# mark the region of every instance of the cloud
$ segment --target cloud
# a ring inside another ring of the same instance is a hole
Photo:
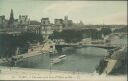
[[[127,24],[127,12],[125,13],[115,13],[111,15],[104,17],[104,23],[109,24]]]
[[[86,3],[88,3],[89,2],[85,2],[79,1],[81,2],[77,1],[53,1],[52,3],[48,2],[47,1],[47,5],[45,1],[45,5],[44,3],[39,3],[39,5],[35,6],[34,7],[32,11],[30,13],[32,18],[37,19],[41,19],[41,17],[50,17],[51,19],[58,18],[62,18],[67,15],[70,16],[68,15],[73,16],[75,16],[73,15],[77,12],[84,11],[82,10],[86,7],[92,6],[92,4],[88,4]],[[85,4],[86,4],[87,4],[86,6]]]
[[[113,24],[126,23],[126,19],[127,15],[126,14],[127,10],[125,10],[127,6],[126,2],[116,1],[105,1],[107,2],[101,1],[100,2],[94,1],[45,1],[37,0],[39,1],[31,0],[4,0],[0,1],[0,7],[1,11],[0,15],[1,15],[5,14],[6,18],[9,17],[10,9],[13,8],[15,16],[17,19],[19,14],[28,15],[31,19],[35,20],[39,20],[39,22],[42,17],[48,17],[52,20],[54,20],[54,18],[62,18],[67,15],[69,16],[69,19],[71,19],[76,22],[79,22],[77,21],[81,20],[86,24],[103,24],[103,22],[107,24]]]
[[[51,11],[58,12],[62,13],[67,14],[70,12],[74,11],[75,9],[75,11],[84,7],[86,6],[84,5],[79,2],[78,4],[78,1],[76,5],[76,2],[61,2],[63,3],[58,2],[56,3],[55,3],[47,7],[44,11],[44,12]],[[80,6],[80,4],[81,4],[81,5]]]

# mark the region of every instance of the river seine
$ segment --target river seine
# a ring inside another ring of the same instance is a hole
[[[70,71],[77,72],[75,71],[83,72],[92,73],[94,72],[96,67],[99,63],[100,60],[103,59],[104,56],[108,54],[106,49],[99,48],[93,47],[85,47],[87,48],[83,47],[85,48],[63,48],[63,52],[57,56],[64,54],[66,55],[66,57],[65,61],[58,63],[59,64],[50,65],[50,59],[51,59],[48,54],[40,55],[41,56],[36,56],[29,58],[18,64],[17,63],[17,67],[31,68],[40,69],[58,70],[65,71]],[[121,45],[125,44],[126,46],[127,42],[127,38],[125,37],[121,39],[117,39],[116,44],[123,44]]]
[[[70,71],[77,72],[75,71],[84,72],[91,73],[95,71],[95,67],[99,64],[100,59],[102,59],[104,55],[105,56],[107,54],[107,50],[99,48],[92,47],[89,47],[85,48],[65,48],[63,52],[59,55],[65,54],[66,55],[66,59],[62,62],[55,64],[51,65],[50,63],[50,59],[51,59],[48,54],[46,56],[46,54],[38,56],[35,56],[24,60],[24,61],[17,64],[17,67],[31,68],[40,69],[46,69],[66,71]]]

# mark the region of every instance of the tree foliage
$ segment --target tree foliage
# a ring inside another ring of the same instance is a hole
[[[23,33],[17,36],[10,35],[6,34],[1,34],[0,37],[0,56],[2,56],[7,57],[5,56],[11,57],[9,56],[15,55],[15,51],[17,47],[21,48],[22,50],[20,51],[26,52],[29,46],[29,44],[33,44],[39,42],[40,42],[44,39],[42,39],[42,35],[41,34],[37,34],[30,32],[25,32],[27,33]]]
[[[75,30],[64,30],[61,32],[54,31],[53,34],[48,38],[53,39],[62,39],[66,41],[64,42],[75,42],[73,43],[81,41],[82,37],[82,32]]]
[[[111,34],[112,32],[110,28],[102,28],[101,31],[102,34],[105,35]]]

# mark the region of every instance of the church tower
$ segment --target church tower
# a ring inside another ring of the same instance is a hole
[[[13,10],[11,9],[10,17],[8,23],[9,27],[12,27],[14,24],[14,19]]]

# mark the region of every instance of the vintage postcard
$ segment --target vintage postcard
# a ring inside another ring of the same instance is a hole
[[[81,0],[0,0],[0,79],[1,81],[5,80],[10,81],[17,80],[21,81],[22,80],[29,80],[34,81],[38,80],[45,81],[127,81],[127,37],[128,34],[127,29],[127,1],[99,1],[93,0],[89,1]]]

